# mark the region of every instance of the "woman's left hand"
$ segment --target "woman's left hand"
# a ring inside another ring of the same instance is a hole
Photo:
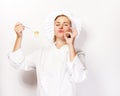
[[[77,30],[73,28],[71,28],[72,32],[65,32],[64,37],[66,41],[67,44],[69,45],[73,44],[71,45],[74,45],[74,41],[76,36],[77,36]]]

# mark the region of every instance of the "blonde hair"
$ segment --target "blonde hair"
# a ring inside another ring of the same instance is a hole
[[[65,17],[70,21],[70,25],[71,25],[71,21],[69,17],[63,14],[57,16],[56,17],[54,20],[55,21],[60,17]],[[56,36],[54,35],[53,40],[55,43],[56,39]]]

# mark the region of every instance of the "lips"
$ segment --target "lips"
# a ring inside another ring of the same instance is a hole
[[[58,32],[63,33],[65,31],[63,30],[58,30]]]

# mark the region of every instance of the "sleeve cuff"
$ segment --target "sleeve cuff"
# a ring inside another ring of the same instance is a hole
[[[76,55],[73,60],[74,61],[71,61],[69,60],[67,65],[68,67],[69,72],[72,73],[74,71],[72,70],[75,63],[78,57],[77,55]]]
[[[12,62],[17,63],[21,63],[24,59],[24,55],[21,48],[13,52],[9,52],[8,56],[8,60],[9,58]]]
[[[84,69],[84,67],[80,60],[80,59],[77,54],[76,55],[73,60],[74,61],[71,61],[69,60],[67,65],[70,73],[74,72],[73,71],[74,66],[77,64],[79,64],[80,69]]]

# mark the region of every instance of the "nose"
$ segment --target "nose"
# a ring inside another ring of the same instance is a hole
[[[58,27],[61,29],[63,29],[63,25],[62,24]]]

